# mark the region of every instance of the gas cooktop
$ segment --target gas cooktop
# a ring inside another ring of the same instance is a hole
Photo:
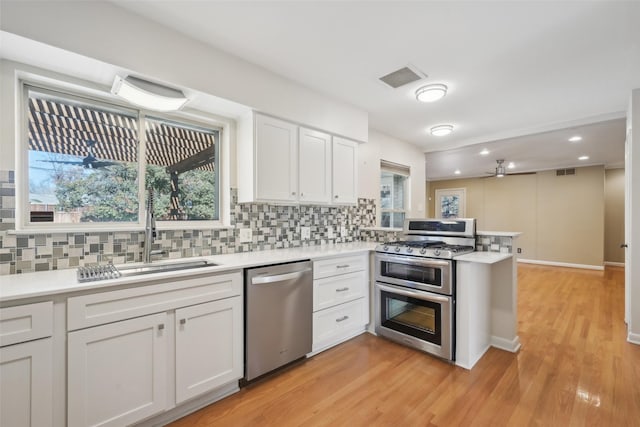
[[[403,237],[407,239],[379,244],[376,248],[376,252],[410,256],[451,259],[455,256],[475,251],[475,219],[405,219]]]

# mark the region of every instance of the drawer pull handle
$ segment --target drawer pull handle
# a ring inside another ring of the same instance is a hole
[[[184,319],[180,319],[180,323],[181,325],[185,325],[187,321],[187,320],[183,318]]]
[[[163,324],[159,324],[158,326],[158,330],[163,330],[165,327],[165,325]]]
[[[343,287],[345,288],[340,288],[336,289],[336,292],[344,292],[349,290],[349,287]]]
[[[346,268],[347,268],[351,266],[348,264],[344,264],[342,265],[338,265],[335,267],[339,269]]]
[[[336,322],[341,322],[346,320],[349,319],[349,316],[346,315],[340,318],[336,319]]]

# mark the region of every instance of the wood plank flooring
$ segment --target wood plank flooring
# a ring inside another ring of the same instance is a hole
[[[626,327],[624,323],[624,271],[619,268],[607,268],[606,272],[528,265],[520,265],[519,270],[519,334],[523,347],[517,355],[491,348],[471,372],[451,365],[424,354],[367,333],[318,355],[280,374],[246,387],[238,393],[178,421],[173,426],[424,426],[640,426],[640,347],[626,342]]]

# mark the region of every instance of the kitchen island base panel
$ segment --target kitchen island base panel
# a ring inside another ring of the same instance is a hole
[[[520,341],[517,335],[517,272],[515,259],[510,256],[494,262],[457,261],[457,275],[458,279],[456,315],[456,365],[471,370],[491,346],[514,353],[520,350]]]

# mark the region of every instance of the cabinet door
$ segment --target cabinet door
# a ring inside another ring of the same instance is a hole
[[[0,426],[24,427],[31,426],[51,426],[53,417],[52,410],[52,361],[53,357],[52,348],[52,338],[47,338],[0,348]]]
[[[68,333],[68,426],[118,426],[127,425],[163,411],[166,406],[168,335],[166,313],[156,314]]]
[[[299,137],[299,201],[305,203],[328,203],[331,199],[331,136],[325,133],[304,128],[300,128]]]
[[[297,126],[280,120],[256,114],[255,131],[255,177],[256,199],[261,200],[288,201],[296,201],[298,197],[297,179],[298,175],[297,151],[298,141]]]
[[[238,296],[230,298],[176,310],[176,403],[178,404],[198,395],[243,377],[243,329],[242,298]]]
[[[358,178],[357,169],[357,162],[358,158],[357,154],[358,144],[353,141],[338,137],[333,137],[333,172],[332,176],[333,186],[333,202],[340,204],[353,204],[357,203],[357,182]]]

